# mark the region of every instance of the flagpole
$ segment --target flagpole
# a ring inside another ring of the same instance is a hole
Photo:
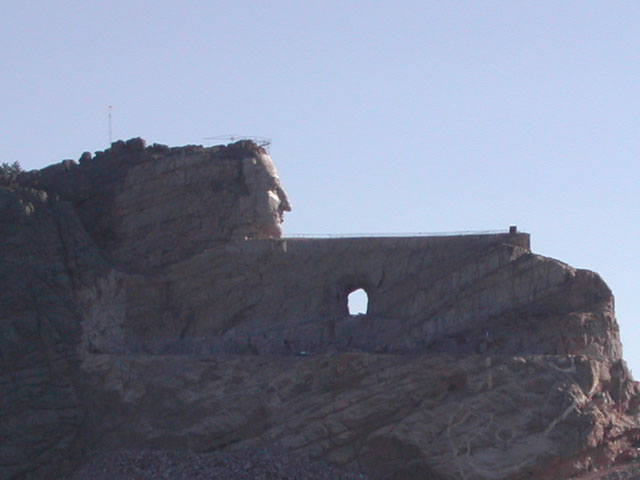
[[[108,113],[109,133],[109,145],[111,145],[112,141],[112,107],[113,106],[109,105],[108,109]]]

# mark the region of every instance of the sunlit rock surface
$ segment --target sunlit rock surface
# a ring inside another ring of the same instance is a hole
[[[638,416],[639,390],[624,364],[610,290],[598,275],[530,252],[528,233],[434,237],[291,239],[281,237],[283,214],[292,208],[268,153],[249,141],[210,148],[149,146],[139,139],[114,143],[111,149],[5,180],[0,190],[0,287],[0,389],[0,478],[62,478],[100,452],[145,449],[157,451],[230,452],[277,451],[298,455],[373,478],[488,479],[565,479],[579,474],[594,480],[611,471],[632,472],[640,436]],[[350,316],[347,307],[347,295],[361,287],[370,297],[367,315]]]

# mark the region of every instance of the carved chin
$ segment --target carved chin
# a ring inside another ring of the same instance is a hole
[[[280,225],[280,222],[276,221],[273,222],[268,225],[267,225],[264,231],[264,235],[267,237],[274,237],[278,238],[280,237],[282,233],[282,229]]]

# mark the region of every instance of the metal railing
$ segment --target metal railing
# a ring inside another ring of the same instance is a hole
[[[283,239],[292,238],[349,238],[372,237],[378,238],[393,237],[429,237],[452,236],[494,235],[514,233],[525,233],[511,229],[501,229],[499,230],[460,231],[438,232],[401,232],[379,233],[321,233],[317,234],[307,233],[289,233],[283,234]]]

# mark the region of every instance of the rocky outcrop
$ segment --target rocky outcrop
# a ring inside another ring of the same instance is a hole
[[[76,301],[76,292],[108,274],[109,268],[68,203],[58,201],[45,192],[27,189],[12,190],[0,187],[0,233],[2,240],[0,255],[0,478],[19,478],[33,471],[36,479],[44,465],[52,476],[66,467],[82,422],[74,379],[79,361],[78,348],[81,335],[82,316]]]
[[[83,364],[89,387],[86,391],[92,438],[99,438],[101,449],[130,448],[142,445],[153,448],[185,448],[197,451],[249,449],[274,445],[342,466],[363,468],[375,478],[456,478],[479,479],[516,478],[560,479],[615,461],[621,452],[632,451],[639,434],[628,432],[634,418],[627,413],[636,392],[620,363],[609,363],[582,356],[467,356],[462,359],[444,355],[385,355],[361,353],[345,353],[328,356],[258,358],[249,356],[182,357],[137,355],[117,358],[103,355],[93,356]]]
[[[467,354],[498,350],[502,354],[581,354],[589,352],[616,360],[622,358],[610,291],[597,275],[530,253],[527,234],[456,237],[337,239],[292,239],[227,245],[223,248],[213,248],[170,267],[161,276],[132,278],[126,289],[130,292],[124,309],[127,334],[125,349],[146,353],[191,352],[270,354],[321,353],[350,350],[392,354],[433,353]],[[362,286],[369,294],[368,315],[350,316],[347,309],[347,293]]]
[[[111,149],[96,154],[94,158],[84,153],[79,164],[69,161],[23,175],[21,181],[55,193],[72,204],[92,239],[107,252],[118,266],[137,271],[146,271],[187,257],[220,242],[226,242],[232,239],[275,238],[280,237],[283,212],[290,211],[291,207],[270,157],[253,143],[245,141],[225,146],[206,148],[195,146],[172,148],[160,145],[146,146],[142,139],[115,142]]]
[[[85,462],[88,454],[142,449],[207,456],[207,452],[285,452],[377,478],[484,479],[564,479],[633,464],[640,439],[640,390],[624,364],[610,290],[598,275],[531,253],[527,233],[442,237],[302,239],[282,239],[280,225],[290,205],[269,155],[250,141],[210,148],[150,146],[135,139],[116,143],[108,150],[18,176],[0,190],[0,226],[3,239],[0,316],[1,387],[0,474],[3,478],[59,478]],[[362,287],[370,296],[367,315],[349,315],[347,294]]]

